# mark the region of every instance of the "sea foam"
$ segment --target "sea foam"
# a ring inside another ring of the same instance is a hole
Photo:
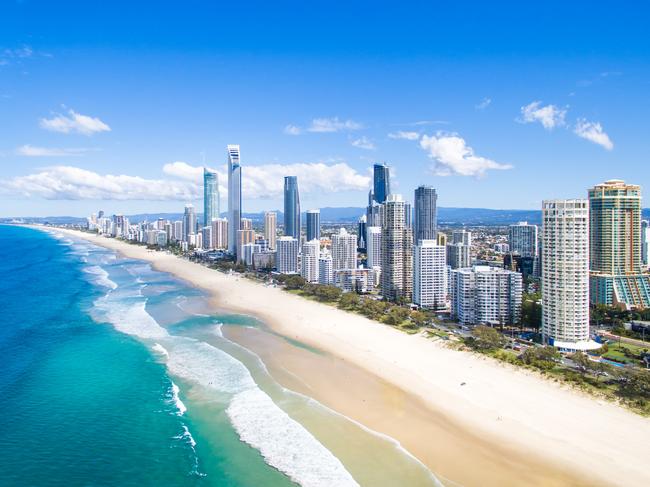
[[[83,269],[85,272],[94,276],[93,282],[110,289],[117,289],[117,284],[109,278],[109,275],[107,271],[101,267],[96,265],[92,265],[94,266],[89,266]]]
[[[339,460],[302,426],[276,405],[269,396],[258,388],[254,388],[239,393],[234,396],[228,408],[227,413],[241,440],[260,451],[266,462],[284,473],[294,481],[304,487],[347,486],[357,486],[357,483]]]
[[[177,408],[178,412],[177,415],[181,416],[188,410],[182,401],[179,396],[180,389],[176,384],[172,382],[171,384],[172,400]]]

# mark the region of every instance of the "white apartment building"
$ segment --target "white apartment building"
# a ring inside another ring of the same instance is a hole
[[[353,269],[357,267],[357,237],[353,234],[349,234],[344,228],[340,228],[339,233],[331,236],[331,252],[333,263],[333,270]]]
[[[446,307],[447,295],[447,278],[446,247],[437,244],[437,240],[420,240],[418,244],[414,248],[413,302],[423,308],[442,309]]]
[[[318,262],[319,270],[318,280],[319,284],[330,285],[334,283],[333,267],[333,263],[331,255],[325,254],[326,255],[321,255]]]
[[[589,203],[586,199],[544,200],[542,208],[542,333],[545,341],[559,348],[570,350],[597,348],[599,345],[589,341]]]
[[[278,272],[285,274],[298,274],[298,263],[299,243],[298,239],[287,236],[277,238],[276,244],[277,248],[276,253],[276,267]]]
[[[317,238],[307,242],[302,245],[301,262],[301,276],[309,283],[319,283],[319,268],[320,246],[320,242]]]
[[[523,285],[522,274],[500,268],[487,266],[476,266],[469,268],[451,270],[451,313],[453,318],[466,325],[487,324],[491,325],[510,324],[515,324],[520,320]]]
[[[370,226],[366,230],[367,267],[372,269],[376,268],[381,269],[381,227],[375,226]]]

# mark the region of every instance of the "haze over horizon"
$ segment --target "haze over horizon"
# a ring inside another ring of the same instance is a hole
[[[549,2],[534,9],[516,4],[488,5],[470,2],[455,5],[418,2],[388,8],[369,3],[313,5],[307,10],[298,3],[205,6],[198,2],[92,5],[72,1],[56,3],[26,0],[6,4],[0,22],[0,206],[0,216],[82,216],[99,209],[112,213],[180,212],[187,201],[200,206],[202,164],[220,173],[222,211],[226,201],[226,144],[240,144],[242,153],[244,212],[281,209],[283,175],[297,175],[303,207],[364,207],[372,162],[385,161],[391,165],[394,190],[412,201],[412,190],[421,183],[437,187],[441,207],[538,210],[543,199],[586,196],[587,187],[614,177],[650,188],[646,158],[650,39],[645,32],[646,6],[624,2],[615,9],[603,4]]]

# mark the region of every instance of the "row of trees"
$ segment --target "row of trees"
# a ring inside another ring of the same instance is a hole
[[[285,285],[286,290],[297,290],[304,295],[314,297],[322,302],[337,303],[339,308],[358,313],[374,320],[383,322],[392,326],[400,326],[404,328],[417,328],[426,324],[432,318],[424,311],[412,311],[406,306],[381,301],[368,297],[363,297],[353,292],[343,293],[341,289],[335,286],[308,283],[301,276],[292,275],[290,276],[278,276],[277,281]]]

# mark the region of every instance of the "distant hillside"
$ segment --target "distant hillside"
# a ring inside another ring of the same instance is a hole
[[[438,222],[442,225],[484,225],[491,226],[506,225],[522,221],[541,225],[541,210],[501,210],[478,208],[462,208],[438,207]],[[365,214],[365,208],[355,207],[326,207],[321,209],[321,223],[355,223],[361,215]],[[0,223],[9,223],[15,220],[31,223],[74,224],[85,224],[86,218],[66,216],[47,216],[49,217],[0,218]],[[152,213],[148,214],[140,214],[128,215],[130,222],[149,221],[154,221],[160,218],[174,221],[182,219],[182,213]],[[243,216],[259,223],[263,220],[264,211],[255,213],[244,213]],[[643,209],[643,218],[650,220],[650,209]],[[283,213],[278,211],[278,223],[283,223]],[[198,214],[199,222],[202,216]]]

